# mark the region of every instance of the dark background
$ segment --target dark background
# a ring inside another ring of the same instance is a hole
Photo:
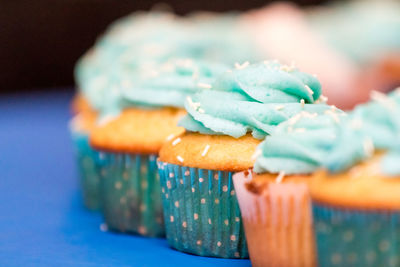
[[[149,10],[160,1],[142,0],[0,0],[0,93],[42,89],[55,90],[59,87],[70,86],[74,85],[72,73],[75,62],[94,42],[97,36],[104,31],[107,25],[117,18],[128,14],[136,10]],[[212,0],[206,1],[171,0],[165,1],[177,14],[184,14],[198,10],[222,11],[235,10],[246,10],[262,6],[273,1],[259,0]],[[323,0],[296,0],[299,5],[309,5],[324,2]]]

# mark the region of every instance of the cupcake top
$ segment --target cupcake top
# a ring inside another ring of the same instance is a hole
[[[382,155],[377,154],[372,157],[353,167],[347,172],[343,173],[327,173],[323,171],[317,172],[314,175],[310,185],[311,196],[314,202],[342,207],[343,208],[349,208],[365,210],[369,209],[374,210],[400,210],[400,190],[399,175],[393,176],[382,175],[381,167]]]
[[[358,106],[351,114],[356,123],[359,130],[364,132],[364,134],[370,137],[373,142],[374,147],[379,150],[384,150],[388,152],[382,157],[380,169],[383,174],[389,176],[399,176],[400,174],[399,162],[400,146],[400,89],[399,89],[387,95],[377,92],[371,93],[372,101],[366,104]]]
[[[371,95],[372,101],[362,105],[357,106],[354,111],[350,114],[356,121],[359,129],[371,137],[374,145],[378,149],[382,149],[387,150],[400,145],[400,91],[396,91],[388,95],[374,91]]]
[[[165,106],[183,108],[185,98],[208,85],[218,75],[224,72],[228,67],[222,64],[187,58],[176,58],[163,61],[159,60],[153,61],[140,62],[127,58],[116,67],[110,74],[102,76],[101,81],[97,80],[87,86],[94,105],[106,115],[110,114],[112,115],[117,114],[122,110],[129,107],[156,108]]]
[[[206,79],[213,75],[222,64],[214,62],[227,62],[232,63],[244,57],[254,58],[255,54],[243,32],[239,30],[239,34],[232,34],[237,26],[237,16],[232,14],[221,16],[209,15],[212,19],[206,21],[198,19],[199,15],[187,17],[178,17],[168,13],[137,13],[121,19],[112,24],[104,35],[96,42],[95,46],[80,59],[75,70],[75,74],[78,85],[83,94],[94,108],[101,111],[114,112],[131,104],[149,106],[183,106],[177,102],[173,92],[165,94],[172,83],[177,83],[178,87],[184,86],[186,91],[192,91],[197,79],[199,84],[210,82]],[[155,87],[159,88],[162,83],[167,83],[163,94],[156,88],[158,97],[147,97]],[[182,78],[183,73],[188,76],[191,72],[193,79]],[[144,91],[142,95],[138,95],[139,89]],[[213,63],[216,67],[206,67]],[[166,103],[156,101],[166,99]],[[124,100],[120,99],[122,93]],[[189,63],[194,60],[194,64]],[[200,80],[205,77],[205,81]]]
[[[301,72],[297,68],[284,65],[275,62],[265,62],[251,65],[247,62],[242,65],[236,64],[236,69],[228,71],[217,79],[215,83],[209,85],[211,90],[204,90],[190,97],[184,102],[188,115],[181,120],[179,124],[191,132],[213,135],[227,135],[238,138],[249,132],[257,139],[262,139],[273,132],[275,127],[301,111],[322,113],[330,107],[324,104],[315,104],[321,95],[321,86],[319,82],[314,76]]]
[[[354,129],[352,120],[339,110],[335,109],[330,109],[321,115],[303,112],[278,126],[273,135],[268,137],[258,146],[256,162],[254,168],[255,172],[260,173],[266,172],[275,173],[283,172],[286,174],[305,174],[312,173],[321,168],[325,168],[332,172],[338,172],[343,171],[369,156],[373,151],[372,140],[361,131]]]

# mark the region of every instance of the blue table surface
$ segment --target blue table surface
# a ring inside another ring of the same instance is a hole
[[[16,95],[0,96],[0,266],[204,266],[250,266],[250,260],[231,260],[201,257],[185,254],[169,248],[165,239],[153,239],[101,231],[99,227],[102,222],[102,216],[95,212],[89,212],[82,207],[76,168],[67,126],[70,118],[69,105],[73,95],[69,90],[48,93],[39,92]]]

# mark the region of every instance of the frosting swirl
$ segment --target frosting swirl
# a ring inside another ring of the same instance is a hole
[[[254,166],[254,170],[259,173],[266,172],[277,173],[282,171],[286,174],[304,174],[311,173],[320,168],[326,168],[332,172],[336,172],[344,170],[365,158],[372,153],[373,149],[370,139],[361,132],[353,129],[351,120],[341,111],[328,110],[322,115],[305,113],[301,113],[278,126],[276,130],[272,136],[267,137],[265,141],[261,143],[257,151],[258,155]]]
[[[212,90],[205,90],[188,98],[185,102],[185,108],[188,112],[187,116],[182,119],[179,124],[190,131],[206,134],[220,134],[229,135],[237,138],[251,132],[254,137],[260,139],[272,133],[277,125],[303,110],[309,112],[320,113],[330,107],[324,104],[312,104],[321,96],[321,87],[319,81],[311,75],[301,72],[296,68],[283,65],[276,62],[265,62],[252,65],[245,64],[241,66],[237,65],[235,70],[227,72],[219,77],[212,86]]]
[[[395,91],[387,95],[381,93],[375,92],[372,93],[372,101],[366,104],[358,106],[352,113],[351,115],[356,121],[358,125],[358,128],[371,138],[375,147],[382,150],[386,150],[388,152],[382,157],[381,164],[381,169],[383,173],[389,176],[400,175],[400,111],[400,88]]]
[[[79,87],[83,94],[93,107],[103,113],[115,113],[124,108],[131,105],[154,107],[166,105],[183,107],[182,101],[183,91],[192,93],[196,83],[209,84],[214,74],[219,74],[221,70],[227,68],[215,62],[227,62],[232,63],[243,57],[255,58],[256,54],[247,38],[243,38],[245,33],[239,30],[239,34],[232,30],[238,28],[238,16],[231,14],[220,16],[207,15],[211,18],[206,21],[198,19],[198,16],[178,17],[168,13],[153,13],[136,13],[121,19],[113,23],[102,37],[98,39],[94,47],[79,60],[75,70],[75,76]],[[194,79],[188,79],[191,72]],[[195,64],[187,64],[191,59]]]
[[[387,150],[392,148],[392,147],[400,144],[400,93],[396,92],[387,95],[373,91],[372,96],[373,100],[365,104],[357,106],[354,111],[350,114],[358,125],[358,128],[371,138],[375,147],[379,149]]]

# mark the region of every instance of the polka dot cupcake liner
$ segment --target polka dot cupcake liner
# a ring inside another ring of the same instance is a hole
[[[315,245],[312,224],[312,219],[310,197],[307,184],[303,183],[284,182],[278,183],[273,182],[269,183],[267,188],[261,194],[256,194],[248,190],[245,185],[250,176],[250,172],[242,172],[234,175],[233,179],[243,219],[248,245],[250,257],[253,266],[305,266],[309,267],[316,266]]]
[[[171,247],[183,252],[204,256],[227,258],[248,258],[247,247],[241,217],[240,210],[238,205],[232,180],[232,172],[217,171],[193,168],[158,162],[161,184],[167,239]]]
[[[89,144],[89,138],[87,134],[72,131],[71,135],[74,147],[74,149],[77,161],[78,172],[80,177],[80,181],[83,200],[85,207],[91,210],[96,210],[100,209],[100,194],[99,190],[100,176],[100,170],[102,163],[102,161],[100,153],[92,149]]]
[[[102,200],[102,209],[106,225],[110,230],[131,233],[151,237],[160,237],[165,236],[160,189],[160,180],[157,170],[156,155],[121,154],[105,153],[105,163],[101,173],[101,179],[100,183]]]
[[[400,266],[400,212],[356,210],[336,208],[315,203],[313,203],[313,209],[318,256],[319,265],[322,266],[389,266]]]

